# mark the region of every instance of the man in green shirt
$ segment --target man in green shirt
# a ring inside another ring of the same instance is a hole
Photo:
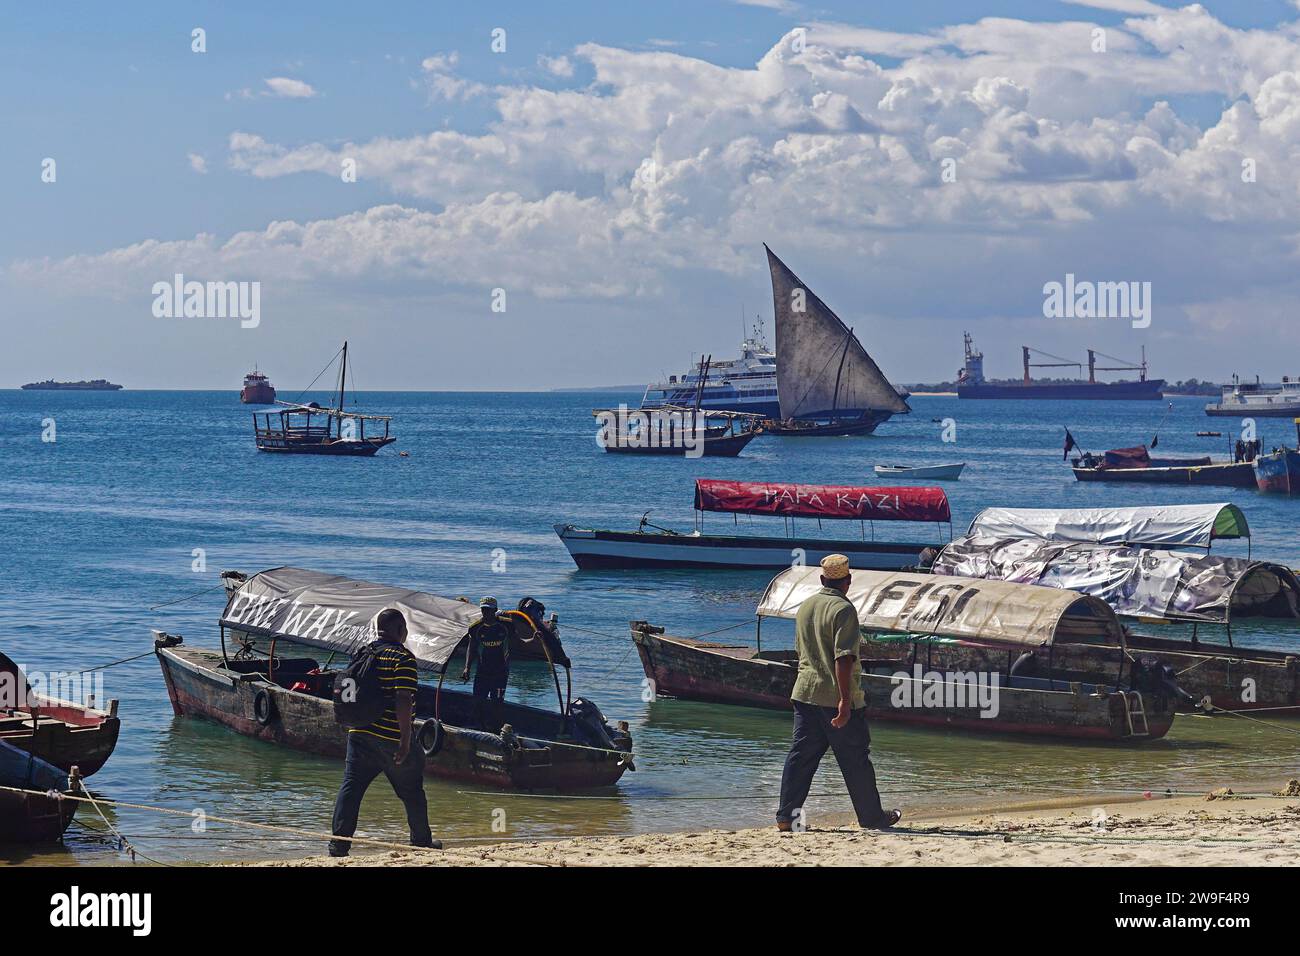
[[[846,596],[851,578],[847,556],[832,553],[821,561],[821,590],[804,601],[796,615],[797,678],[790,698],[795,713],[792,744],[784,766],[777,818],[778,829],[789,832],[803,816],[803,806],[821,760],[828,749],[833,751],[845,781],[859,824],[865,828],[887,828],[901,819],[901,810],[883,810],[869,753],[870,744],[859,656],[860,636],[856,610]]]

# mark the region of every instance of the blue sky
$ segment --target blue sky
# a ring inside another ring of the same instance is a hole
[[[869,4],[700,1],[687,3],[132,4],[10,7],[0,42],[0,97],[7,149],[0,150],[0,204],[11,227],[0,233],[0,302],[10,346],[0,357],[0,386],[42,377],[108,376],[136,387],[233,387],[255,360],[287,388],[306,381],[347,335],[361,354],[386,354],[385,380],[359,384],[410,388],[539,387],[643,381],[684,367],[695,352],[734,352],[742,311],[771,316],[763,240],[851,323],[891,377],[903,383],[951,376],[968,327],[986,352],[990,374],[1013,374],[1021,342],[1075,355],[1089,345],[1124,356],[1146,345],[1159,374],[1224,379],[1234,371],[1276,377],[1300,367],[1278,343],[1294,344],[1300,59],[1297,5],[1279,0],[1219,1],[1181,10],[1146,0],[983,0]],[[1042,285],[1065,276],[1154,283],[1154,323],[1139,333],[1118,319],[1066,322],[1041,316]],[[198,280],[261,282],[261,324],[154,317],[151,286],[178,271]],[[958,183],[944,186],[935,173],[947,150],[957,159]],[[336,167],[357,157],[359,181],[342,183]],[[1086,48],[1093,28],[1108,30],[1104,54]],[[1241,161],[1258,163],[1259,181],[1242,186]],[[207,53],[190,52],[192,28],[206,30]],[[507,290],[504,314],[488,306],[494,288]],[[57,161],[57,181],[40,181],[44,158]],[[491,51],[491,30],[506,30],[506,52]],[[791,44],[795,28],[806,30],[806,50]]]

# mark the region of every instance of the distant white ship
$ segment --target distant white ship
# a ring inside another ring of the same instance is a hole
[[[1241,383],[1236,375],[1231,385],[1223,385],[1220,402],[1206,404],[1205,409],[1206,415],[1222,417],[1300,417],[1300,382],[1292,381],[1285,377],[1281,384]]]
[[[742,342],[740,359],[713,362],[708,368],[700,407],[705,410],[746,412],[779,418],[780,410],[777,392],[776,357],[764,340],[761,323],[756,322],[751,335]],[[666,382],[647,385],[641,405],[642,409],[654,409],[666,404],[693,405],[699,380],[699,368],[694,368],[678,376],[672,374]]]

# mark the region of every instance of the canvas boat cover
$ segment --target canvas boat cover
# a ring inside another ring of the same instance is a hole
[[[1174,547],[1187,546],[1208,548],[1212,540],[1249,537],[1250,531],[1244,514],[1235,505],[1221,503],[1131,508],[1065,509],[1029,509],[991,508],[981,511],[972,522],[967,535],[985,538],[1036,538],[1054,541],[1106,544],[1134,544]]]
[[[283,638],[294,642],[350,654],[377,638],[374,621],[382,609],[392,607],[403,612],[408,628],[407,646],[422,669],[441,672],[470,627],[481,618],[477,605],[426,593],[293,567],[279,567],[250,576],[230,597],[219,624],[258,635]]]
[[[869,410],[904,413],[911,409],[844,322],[765,245],[771,275],[776,331],[777,379],[778,399],[782,418],[850,417],[856,417]]]
[[[1068,589],[1098,597],[1120,614],[1229,623],[1232,613],[1295,618],[1300,597],[1300,585],[1291,569],[1271,563],[1204,554],[1115,545],[1052,542],[1035,539],[1020,539],[965,537],[952,542],[941,551],[932,569],[935,574],[998,580]]]
[[[1112,609],[1098,598],[1058,589],[1000,581],[854,569],[847,596],[856,608],[861,627],[868,631],[956,638],[976,643],[1041,648],[1057,641],[1121,643],[1121,627]],[[756,611],[760,617],[794,618],[805,599],[821,590],[819,567],[793,567],[776,576],[768,585]]]
[[[938,487],[898,487],[821,485],[697,479],[695,490],[695,510],[748,514],[819,518],[870,520],[951,521],[951,511],[945,491]]]

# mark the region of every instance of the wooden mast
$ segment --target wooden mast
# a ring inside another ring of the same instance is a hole
[[[339,385],[339,398],[338,407],[340,414],[337,421],[338,438],[342,438],[342,413],[344,408],[345,400],[345,388],[347,367],[347,351],[348,343],[345,339],[342,349],[342,356]]]

